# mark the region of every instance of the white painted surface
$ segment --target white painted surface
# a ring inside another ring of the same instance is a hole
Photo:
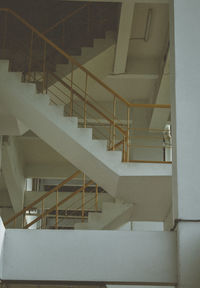
[[[114,68],[114,73],[117,74],[123,73],[125,72],[127,60],[130,37],[130,35],[132,26],[132,22],[134,10],[135,2],[134,0],[127,0],[122,2],[120,19],[118,35],[116,50]]]
[[[11,115],[2,115],[0,111],[0,135],[7,135],[16,136],[23,135],[28,129],[24,126],[22,122],[17,120],[16,118]]]
[[[3,273],[3,260],[4,246],[5,230],[5,228],[2,221],[1,216],[0,218],[0,280],[2,279]]]
[[[200,283],[200,275],[199,271],[200,259],[199,254],[200,256],[200,223],[179,223],[178,227],[177,236],[178,244],[177,248],[178,266],[178,275],[179,273],[178,282],[178,287],[183,288],[187,287],[188,288],[195,288],[199,287]]]
[[[199,170],[200,156],[199,149],[200,135],[199,131],[200,115],[199,111],[200,103],[199,90],[200,68],[200,60],[199,56],[200,44],[200,36],[199,32],[200,18],[200,0],[173,0],[172,5],[171,15],[174,31],[171,25],[172,62],[172,90],[171,96],[173,103],[172,115],[173,125],[173,218],[179,218],[191,220],[194,219],[200,219],[200,208],[199,210],[200,196],[199,190],[200,184]],[[200,286],[200,276],[199,272],[200,260],[200,247],[199,243],[200,237],[200,223],[178,223],[177,234],[177,239],[178,259],[177,263],[178,281],[177,287],[184,288],[195,288]]]
[[[6,230],[5,244],[4,271],[3,279],[16,280],[50,280],[77,281],[111,281],[132,282],[139,281],[171,283],[176,283],[176,261],[175,257],[176,249],[176,234],[168,232],[134,232],[112,231],[72,231],[18,230]]]
[[[63,117],[63,111],[62,107],[48,106],[49,100],[48,95],[44,95],[36,94],[34,84],[20,83],[18,74],[7,72],[9,62],[1,61],[1,88],[3,93],[0,100],[4,103],[13,115],[20,119],[36,134],[76,167],[83,171],[95,182],[113,196],[116,196],[129,202],[136,201],[135,197],[141,189],[142,182],[142,191],[151,198],[154,191],[161,192],[170,197],[170,185],[171,165],[153,164],[121,163],[121,152],[117,151],[106,151],[106,147],[105,142],[97,141],[92,140],[92,129],[77,128],[77,119]],[[143,197],[143,201],[148,205],[148,198]],[[162,197],[158,198],[163,202]]]
[[[174,145],[175,155],[173,164],[177,172],[177,185],[175,195],[177,192],[178,202],[177,207],[178,211],[176,216],[180,218],[196,219],[200,219],[200,208],[199,210],[200,196],[199,190],[200,184],[199,170],[200,156],[199,150],[200,136],[199,130],[200,116],[199,110],[200,104],[199,90],[200,68],[200,59],[199,55],[200,47],[200,36],[198,27],[200,23],[200,4],[199,0],[193,0],[189,1],[185,0],[174,0],[174,12],[175,54],[175,97],[172,96],[173,103],[175,111],[175,129],[173,137],[175,141]],[[187,23],[184,19],[188,19]],[[186,119],[183,115],[187,116]]]

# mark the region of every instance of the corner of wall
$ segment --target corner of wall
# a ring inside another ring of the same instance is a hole
[[[2,280],[3,276],[3,251],[4,243],[5,235],[5,231],[6,231],[2,220],[0,216],[0,281]]]

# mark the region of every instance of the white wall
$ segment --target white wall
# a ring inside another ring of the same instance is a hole
[[[171,45],[173,58],[171,63],[172,67],[171,73],[173,86],[171,95],[173,107],[172,111],[173,127],[173,218],[184,219],[184,221],[177,224],[177,240],[178,254],[177,269],[179,277],[177,287],[181,287],[193,288],[200,287],[200,276],[199,272],[200,260],[200,222],[193,223],[194,220],[199,221],[200,217],[200,208],[199,210],[200,196],[199,190],[200,184],[199,170],[200,156],[199,150],[200,136],[199,130],[200,116],[199,110],[200,104],[199,90],[200,68],[200,59],[199,55],[200,47],[200,36],[199,32],[200,18],[200,0],[174,0],[172,3],[171,15],[172,23],[171,36],[172,34],[170,45]]]
[[[145,232],[111,231],[69,231],[37,230],[6,230],[4,261],[4,273],[3,278],[9,280],[50,280],[77,281],[96,281],[145,282],[149,282],[176,283],[176,234],[171,232]]]

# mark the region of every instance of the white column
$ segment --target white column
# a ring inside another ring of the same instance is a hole
[[[133,16],[135,3],[135,0],[126,0],[122,2],[122,4],[120,17],[120,21],[118,35],[116,51],[115,58],[114,69],[114,73],[116,74],[125,73],[127,59],[128,53],[129,43],[132,25]]]
[[[199,31],[200,23],[200,0],[173,0],[171,10],[171,20],[172,27],[171,32],[171,63],[172,97],[173,147],[174,145],[173,154],[173,217],[180,220],[177,225],[177,229],[178,239],[177,244],[178,254],[177,252],[178,287],[196,288],[200,286],[200,275],[199,271],[200,263],[200,220],[200,190],[200,35]]]

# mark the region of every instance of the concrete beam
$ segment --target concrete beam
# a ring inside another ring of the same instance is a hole
[[[126,65],[128,53],[129,44],[132,25],[133,16],[135,4],[135,0],[127,0],[122,3],[120,18],[120,21],[118,35],[116,51],[115,58],[114,69],[114,73],[117,74],[124,73],[126,69]]]
[[[13,208],[15,212],[17,212],[23,208],[24,195],[25,187],[25,180],[23,170],[23,165],[22,160],[19,155],[15,140],[13,137],[9,137],[9,138],[8,142],[4,142],[3,145],[3,149],[2,166],[3,174],[8,191]]]

